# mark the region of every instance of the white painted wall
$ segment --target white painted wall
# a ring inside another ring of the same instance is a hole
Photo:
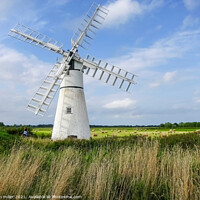
[[[67,138],[68,136],[72,135],[77,136],[78,139],[89,139],[90,137],[90,132],[88,116],[85,99],[83,87],[83,74],[81,71],[75,70],[70,70],[69,75],[65,75],[65,76],[62,82],[58,101],[54,124],[52,135],[52,140],[63,140]],[[71,107],[72,114],[67,114],[67,107]],[[76,87],[80,87],[81,88],[76,88]]]

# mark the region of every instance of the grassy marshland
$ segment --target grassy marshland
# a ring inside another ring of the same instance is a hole
[[[81,196],[81,199],[94,200],[102,200],[155,199],[185,200],[189,199],[194,200],[200,198],[200,136],[198,132],[192,133],[168,135],[167,137],[148,137],[140,135],[134,135],[121,138],[115,137],[109,137],[101,139],[93,139],[89,141],[67,140],[65,141],[51,142],[49,138],[24,138],[20,136],[14,136],[1,131],[0,136],[0,197],[4,195],[23,195],[27,197],[35,195],[54,195],[58,196],[63,195]]]

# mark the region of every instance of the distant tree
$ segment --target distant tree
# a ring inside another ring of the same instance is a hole
[[[186,122],[185,124],[184,122],[184,127],[188,127],[187,128],[191,127],[191,123],[190,122]]]
[[[164,124],[160,124],[160,127],[171,128],[178,128],[176,127],[185,128],[200,128],[200,122],[187,122],[183,123],[185,122],[181,122],[178,124],[179,123],[175,123],[171,124],[170,122],[168,122]]]
[[[3,122],[0,122],[0,127],[5,126]]]
[[[174,126],[175,124],[178,128],[179,124],[178,123],[174,123]]]
[[[168,123],[165,123],[165,128],[172,128],[172,124],[170,122],[166,122]]]
[[[180,126],[176,123],[175,122],[172,126],[172,128],[176,128]]]
[[[164,128],[165,126],[166,125],[162,123],[161,125],[160,123],[160,127]]]
[[[179,125],[179,127],[184,127],[184,123],[182,122],[180,122]]]
[[[191,122],[191,127],[196,127],[197,123],[198,122]]]

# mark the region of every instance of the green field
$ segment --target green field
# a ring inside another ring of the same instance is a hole
[[[92,139],[88,140],[78,140],[70,139],[54,142],[50,140],[52,128],[37,128],[33,129],[33,134],[29,137],[24,137],[19,134],[8,134],[5,128],[0,129],[0,199],[7,199],[2,196],[13,196],[13,199],[20,199],[15,196],[23,195],[24,199],[29,199],[34,196],[42,196],[36,199],[72,199],[73,198],[60,198],[64,196],[79,197],[84,200],[172,200],[199,200],[200,194],[200,132],[195,129],[178,129],[174,130],[155,128],[112,128],[103,127],[99,128],[91,128]],[[58,196],[53,198],[52,195]]]
[[[137,135],[137,136],[154,137],[166,137],[175,134],[180,134],[187,133],[195,131],[200,130],[200,128],[178,128],[174,129],[158,128],[150,127],[152,128],[140,128],[114,127],[102,127],[98,128],[94,127],[96,128],[91,128],[91,137],[94,138],[116,137],[132,136]],[[33,134],[38,136],[39,137],[51,137],[52,132],[52,128],[34,128],[33,130]]]

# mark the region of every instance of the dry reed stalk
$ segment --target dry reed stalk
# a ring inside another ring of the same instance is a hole
[[[43,161],[42,157],[41,156],[35,157],[30,157],[26,159],[24,156],[26,153],[27,149],[16,149],[14,148],[9,156],[5,160],[5,158],[1,160],[0,169],[1,167],[0,180],[0,184],[1,182],[0,189],[0,195],[19,195],[26,194],[26,193],[29,188],[33,183],[34,180],[38,174],[39,169]]]
[[[50,171],[49,169],[48,173],[42,174],[44,175],[41,181],[41,188],[43,188],[42,193],[47,195],[51,194],[56,196],[60,196],[65,195],[66,191],[68,196],[70,192],[70,184],[73,182],[75,173],[76,171],[80,171],[79,166],[80,168],[80,157],[79,152],[72,148],[68,148],[58,153],[60,154],[58,154],[51,162]]]
[[[193,181],[192,163],[192,158],[193,156],[189,150],[184,150],[179,147],[177,147],[172,150],[171,151],[167,150],[161,159],[161,164],[160,169],[161,173],[161,179],[165,180],[166,184],[168,185],[169,189],[170,200],[187,200],[189,199],[194,200],[199,198],[195,198],[195,193]]]
[[[88,197],[88,199],[93,199],[98,200],[102,199],[107,200],[113,199],[110,196],[111,188],[113,184],[113,178],[114,165],[111,159],[105,158],[102,161],[103,153],[101,150],[97,156],[93,161],[88,168],[84,170],[81,181],[82,192],[83,196]]]
[[[126,192],[128,187],[130,191],[132,187],[132,186],[138,183],[139,182],[143,182],[144,184],[144,189],[143,194],[147,193],[146,189],[151,188],[153,188],[156,183],[156,181],[158,177],[158,146],[159,148],[158,143],[153,143],[149,145],[147,141],[143,146],[139,147],[140,146],[136,146],[130,149],[126,148],[119,151],[118,164],[118,169],[117,174],[121,177],[123,177],[121,185],[122,184],[130,184],[125,187],[122,187],[120,192],[120,196],[122,196],[118,199],[123,199],[124,194],[128,193]]]

